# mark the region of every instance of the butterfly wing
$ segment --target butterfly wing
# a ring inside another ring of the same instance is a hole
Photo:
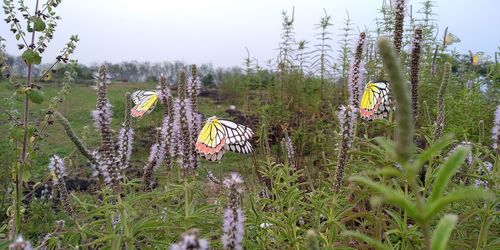
[[[224,120],[220,120],[220,121],[224,128],[226,132],[227,143],[225,147],[228,150],[234,152],[247,154],[252,152],[253,148],[249,140],[253,137],[254,133],[251,129],[247,127],[230,121]]]
[[[50,81],[51,79],[51,73],[50,72],[46,72],[45,75],[44,74],[42,80],[45,81]]]
[[[472,60],[472,65],[476,66],[477,65],[479,64],[479,54],[477,53],[473,55]]]
[[[386,82],[381,81],[379,82],[369,82],[365,87],[362,98],[360,104],[360,116],[364,119],[370,120],[374,118],[378,118],[387,116],[389,109],[390,100],[389,97],[389,91],[388,86]]]
[[[232,144],[241,142],[249,140],[254,135],[253,131],[249,128],[245,126],[229,121],[225,120],[219,120],[225,129],[227,141],[228,144]]]
[[[213,161],[217,160],[221,158],[224,150],[223,146],[225,145],[226,141],[224,128],[221,124],[218,119],[209,119],[205,124],[201,130],[197,139],[195,146],[196,151],[201,154],[206,158]]]
[[[445,45],[450,45],[454,43],[458,43],[461,42],[461,39],[457,36],[451,33],[448,33],[445,38]]]
[[[131,115],[134,117],[142,117],[145,115],[150,113],[155,108],[157,103],[159,99],[158,94],[156,91],[150,91],[138,90],[140,91],[136,91],[131,94],[132,101],[133,101],[135,105],[131,110]]]
[[[243,141],[243,142],[231,144],[226,144],[225,147],[228,150],[234,152],[246,154],[253,152],[253,147],[249,141]]]

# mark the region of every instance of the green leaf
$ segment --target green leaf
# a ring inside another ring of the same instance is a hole
[[[19,33],[18,32],[15,36],[16,40],[18,40],[19,41],[21,37],[21,34]]]
[[[28,91],[28,97],[30,101],[37,104],[41,104],[44,100],[45,99],[44,94],[42,91],[36,89],[32,89]]]
[[[458,219],[458,216],[453,214],[446,214],[439,222],[437,227],[434,232],[431,241],[431,249],[434,250],[445,250],[452,231],[453,231]]]
[[[21,127],[13,127],[10,132],[9,138],[10,137],[12,139],[17,140],[19,141],[23,139],[24,133],[24,129]]]
[[[40,32],[45,30],[46,26],[45,22],[40,18],[36,18],[34,22],[34,26],[35,30],[36,31]]]
[[[400,207],[407,211],[409,215],[419,221],[422,217],[417,211],[416,205],[407,197],[403,194],[384,185],[376,183],[371,180],[367,178],[358,176],[350,177],[350,181],[356,182],[362,184],[375,191],[381,194],[387,202],[391,203]]]
[[[448,205],[453,202],[464,200],[470,200],[489,199],[492,197],[491,193],[483,189],[479,189],[471,187],[466,188],[461,188],[454,191],[446,195],[435,201],[428,204],[425,212],[422,218],[426,220],[433,218],[432,217],[437,214]]]
[[[381,242],[366,235],[362,233],[354,231],[345,231],[340,234],[344,236],[353,237],[359,239],[369,244],[378,250],[389,250],[394,248],[388,247],[390,246],[385,245]]]
[[[30,49],[28,49],[22,53],[22,58],[27,65],[33,64],[37,64],[37,65],[41,63],[41,57],[38,52],[34,51]]]
[[[376,137],[374,140],[388,153],[392,156],[390,157],[396,158],[396,153],[395,144],[390,140],[384,137]]]
[[[427,149],[422,152],[416,160],[411,166],[413,174],[414,173],[418,173],[423,165],[437,155],[447,146],[453,142],[453,137],[450,135],[445,135],[442,139],[435,143],[432,143]]]
[[[452,176],[454,175],[458,168],[462,165],[466,158],[469,151],[470,151],[470,147],[466,146],[461,146],[456,149],[448,158],[444,164],[439,167],[438,171],[435,176],[431,195],[429,201],[431,202],[435,201],[441,197]]]

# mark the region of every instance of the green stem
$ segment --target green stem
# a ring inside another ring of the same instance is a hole
[[[19,159],[16,176],[16,233],[19,234],[21,226],[21,217],[20,219],[22,192],[23,172],[27,157],[28,146],[29,128],[28,124],[29,120],[29,101],[28,92],[26,91],[24,95],[24,104],[23,123],[23,127],[24,133],[22,147]],[[29,64],[28,67],[27,78],[25,88],[26,89],[31,86],[32,64]],[[36,31],[33,27],[32,35],[31,44],[34,44]],[[35,17],[37,16],[39,1],[37,0],[35,10]]]

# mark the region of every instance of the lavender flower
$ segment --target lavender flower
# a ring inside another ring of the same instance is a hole
[[[116,159],[119,165],[119,168],[123,170],[123,169],[128,168],[132,151],[133,138],[134,132],[131,126],[131,117],[130,113],[131,107],[131,100],[130,93],[127,93],[126,97],[125,118],[122,127],[119,132],[118,142],[117,159]]]
[[[158,167],[163,161],[165,155],[164,151],[164,144],[167,142],[162,141],[161,130],[160,128],[157,128],[156,139],[156,143],[151,146],[150,153],[148,159],[148,163],[144,167],[144,172],[143,176],[144,188],[146,190],[152,190],[154,182],[153,177],[153,173],[154,169]]]
[[[285,132],[285,137],[283,138],[285,149],[286,156],[289,164],[293,167],[295,167],[294,158],[295,160],[295,153],[291,138],[289,136],[287,132]]]
[[[170,246],[170,250],[208,250],[209,248],[209,243],[208,241],[204,239],[200,239],[200,234],[198,229],[191,229],[183,234],[180,242],[172,245]]]
[[[491,176],[493,169],[493,164],[490,162],[484,162],[484,163],[480,165],[479,174],[479,175],[484,176]],[[479,187],[488,188],[489,186],[489,181],[485,178],[477,178],[474,183],[475,187]]]
[[[65,210],[70,216],[73,215],[74,211],[69,202],[68,193],[65,182],[64,177],[67,176],[64,161],[59,156],[55,155],[50,158],[48,167],[51,173],[54,184],[56,186],[59,193],[60,200],[63,205]]]
[[[118,140],[118,153],[117,157],[120,163],[120,169],[124,169],[129,167],[130,157],[131,159],[132,147],[133,142],[134,130],[131,128],[127,128],[125,127],[120,129]]]
[[[191,111],[190,109],[191,117],[190,125],[191,143],[191,151],[190,160],[192,168],[197,168],[199,163],[198,162],[197,153],[195,147],[195,142],[198,133],[201,129],[202,121],[202,116],[198,112],[197,98],[201,84],[199,76],[198,78],[196,65],[192,64],[191,67],[191,76],[188,82],[187,93],[189,97],[190,101]]]
[[[395,13],[395,17],[393,39],[394,47],[398,55],[400,54],[400,50],[402,45],[403,30],[404,20],[406,6],[405,0],[394,0],[393,7]]]
[[[495,112],[494,117],[494,121],[492,130],[492,134],[493,146],[492,144],[493,149],[497,151],[497,154],[500,154],[500,105],[498,105]]]
[[[99,129],[101,136],[101,146],[99,150],[100,157],[99,168],[101,173],[109,173],[109,176],[103,176],[105,183],[108,184],[115,193],[119,191],[119,181],[121,177],[115,157],[115,151],[111,131],[111,118],[112,114],[111,107],[107,95],[106,72],[106,66],[101,66],[99,70],[99,76],[97,79],[98,95],[96,109],[92,113],[96,128]]]
[[[159,81],[159,98],[163,105],[164,109],[164,117],[161,128],[161,138],[164,155],[163,157],[165,165],[169,170],[172,166],[172,160],[175,156],[176,146],[177,141],[174,134],[174,129],[176,118],[176,113],[174,109],[174,101],[169,89],[166,83],[166,77],[162,74]]]
[[[14,242],[9,245],[9,250],[31,250],[33,249],[29,241],[25,241],[22,236],[21,234]]]
[[[241,206],[241,196],[243,192],[243,186],[242,188],[243,181],[241,177],[238,173],[231,173],[230,177],[224,180],[223,184],[225,188],[227,188],[229,192],[229,203],[224,211],[223,230],[222,241],[224,249],[237,249],[235,250],[243,249],[242,245],[244,233],[244,217]]]
[[[348,81],[349,85],[348,84],[349,98],[349,105],[355,107],[359,106],[360,97],[364,84],[364,66],[362,60],[362,55],[365,44],[366,36],[365,32],[361,32],[356,46],[354,58],[352,63],[351,63]]]
[[[59,182],[63,177],[67,176],[67,175],[64,162],[59,156],[55,155],[54,155],[50,158],[49,162],[49,166],[48,167],[52,174],[55,182]]]
[[[179,75],[178,99],[179,107],[179,117],[180,139],[179,152],[182,168],[187,170],[195,168],[194,161],[195,156],[194,153],[194,142],[192,130],[193,130],[193,112],[191,106],[191,101],[187,92],[186,79],[185,71],[181,71]]]
[[[99,109],[94,110],[91,112],[92,118],[93,118],[95,127],[100,131],[101,131],[106,128],[107,125],[111,123],[112,111],[112,105],[108,102],[107,101],[100,105]]]
[[[418,27],[415,30],[412,46],[411,58],[410,75],[411,84],[412,100],[412,104],[414,120],[417,121],[418,117],[418,84],[419,78],[418,78],[420,58],[421,48],[423,37],[423,33],[422,28]]]
[[[334,192],[338,192],[343,183],[344,168],[347,164],[348,158],[348,151],[351,147],[354,130],[354,124],[356,120],[356,115],[357,110],[353,106],[347,105],[349,106],[341,106],[339,111],[337,114],[339,121],[339,125],[341,129],[340,134],[341,137],[340,148],[335,175]]]

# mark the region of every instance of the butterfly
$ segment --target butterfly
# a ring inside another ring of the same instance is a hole
[[[365,86],[364,90],[360,104],[360,114],[362,119],[370,120],[379,118],[386,117],[389,111],[390,100],[389,95],[389,87],[386,81],[379,81],[373,82],[369,81]]]
[[[131,94],[132,101],[134,102],[135,106],[131,109],[131,113],[132,117],[139,118],[153,111],[157,104],[159,99],[159,96],[157,91],[153,91],[139,90],[140,91],[136,91]]]
[[[444,40],[445,45],[450,45],[454,43],[458,43],[461,42],[460,38],[455,35],[451,33],[447,33],[447,35],[445,37],[445,42]]]
[[[214,161],[220,160],[226,150],[247,154],[253,152],[253,147],[249,141],[254,135],[253,131],[247,127],[230,121],[219,119],[213,115],[212,117],[208,118],[200,132],[195,145],[196,151],[204,156],[207,160]]]
[[[476,66],[479,65],[481,57],[484,55],[484,52],[478,52],[473,54],[469,49],[469,54],[471,58],[470,60],[472,65]]]
[[[51,74],[50,72],[46,72],[42,77],[42,79],[40,80],[45,81],[50,81],[51,79]]]

